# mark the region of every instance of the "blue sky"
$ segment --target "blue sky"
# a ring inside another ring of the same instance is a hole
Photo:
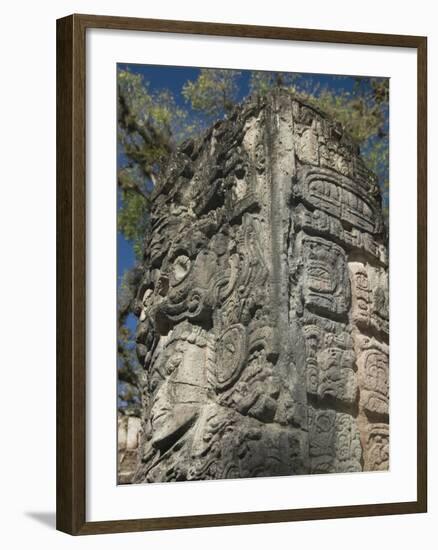
[[[200,69],[191,67],[145,65],[118,63],[118,69],[128,70],[134,73],[142,75],[145,81],[149,83],[149,91],[158,91],[162,89],[167,89],[171,91],[175,99],[176,104],[183,107],[191,112],[189,107],[181,93],[183,84],[189,80],[195,80],[199,74]],[[335,92],[346,91],[353,91],[355,80],[353,76],[324,75],[306,74],[301,73],[300,81],[303,83],[310,79],[314,82],[318,82],[322,88],[327,88]],[[117,246],[117,256],[118,260],[117,271],[119,284],[124,272],[135,265],[135,257],[131,243],[126,240],[122,234],[118,233]],[[238,102],[248,95],[251,72],[243,70],[238,78]],[[132,329],[136,326],[134,317],[130,316],[127,321],[127,325]],[[123,154],[118,154],[118,165],[122,166],[124,162]],[[364,85],[370,86],[365,80]]]

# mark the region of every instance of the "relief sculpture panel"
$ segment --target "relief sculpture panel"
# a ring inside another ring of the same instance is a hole
[[[225,119],[216,123],[201,136],[185,142],[172,154],[151,195],[150,228],[144,243],[142,273],[135,300],[137,320],[136,351],[142,371],[142,410],[138,435],[138,456],[132,479],[135,483],[384,470],[389,466],[389,347],[388,259],[379,193],[375,178],[364,165],[357,147],[337,123],[278,88],[263,98],[251,97]]]

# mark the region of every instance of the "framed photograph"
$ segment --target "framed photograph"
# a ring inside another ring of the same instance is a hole
[[[73,535],[426,512],[427,508],[426,372],[427,44],[425,37],[83,15],[72,15],[57,21],[57,529]]]

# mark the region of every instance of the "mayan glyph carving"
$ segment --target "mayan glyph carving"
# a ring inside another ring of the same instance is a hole
[[[140,451],[133,482],[153,482],[378,470],[389,468],[389,346],[388,261],[379,190],[374,175],[367,170],[356,146],[332,120],[277,88],[264,99],[251,98],[198,139],[187,141],[172,156],[153,193],[149,235],[145,243],[145,266],[136,300],[137,328],[137,354],[143,370]]]

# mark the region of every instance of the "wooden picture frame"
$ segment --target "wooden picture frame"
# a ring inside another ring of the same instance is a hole
[[[230,525],[252,524],[427,512],[427,379],[426,374],[427,356],[426,260],[427,234],[427,42],[426,37],[225,24],[160,20],[76,14],[57,20],[57,529],[75,535]],[[406,502],[282,510],[267,510],[251,512],[88,522],[86,518],[86,363],[86,207],[85,138],[86,116],[85,99],[86,59],[85,34],[89,28],[250,38],[411,48],[417,51],[417,113],[418,129],[417,164],[418,230],[417,253],[417,306],[418,316],[417,341],[417,500]]]

